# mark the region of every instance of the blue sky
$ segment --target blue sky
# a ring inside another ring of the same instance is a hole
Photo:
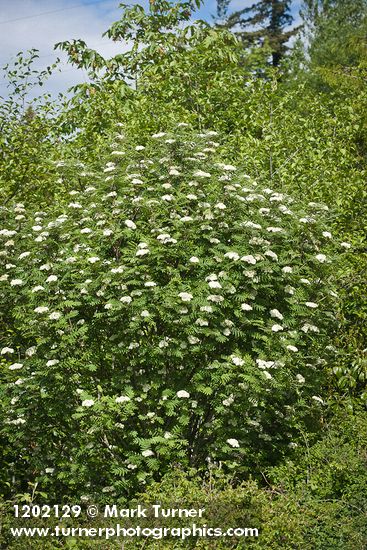
[[[119,19],[120,9],[118,0],[0,0],[0,67],[8,62],[17,52],[35,47],[40,50],[40,58],[37,65],[43,68],[54,61],[57,55],[53,50],[53,46],[56,42],[78,38],[82,39],[91,47],[99,51],[102,55],[109,57],[121,51],[123,44],[115,44],[106,38],[102,38],[102,33],[115,21]],[[66,59],[62,57],[64,63],[61,67],[61,72],[53,76],[44,89],[54,94],[86,79],[86,75],[65,63]],[[195,19],[200,18],[212,22],[212,16],[216,14],[216,0],[207,0],[195,15]],[[254,4],[254,0],[232,0],[231,9],[237,9]],[[6,95],[6,88],[4,80],[0,79],[0,96]],[[296,17],[299,7],[299,2],[295,2],[294,10]],[[140,0],[141,5],[147,5],[147,0]]]

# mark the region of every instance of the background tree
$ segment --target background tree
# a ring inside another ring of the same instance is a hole
[[[317,0],[305,0],[301,13],[304,23],[308,62],[315,82],[319,88],[338,90],[344,92],[349,88],[352,95],[364,88],[366,77],[366,63],[367,43],[366,39],[367,27],[367,0],[335,0],[331,1]]]
[[[49,94],[45,93],[37,96],[36,90],[45,83],[47,79],[56,67],[58,62],[44,70],[39,71],[34,68],[34,63],[38,58],[38,51],[33,49],[25,53],[19,52],[13,64],[7,64],[3,69],[7,79],[7,98],[0,97],[0,202],[7,202],[14,198],[31,201],[47,200],[51,198],[53,191],[49,186],[47,181],[52,167],[52,161],[57,153],[54,144],[57,139],[58,127],[57,117],[62,103],[54,101]]]
[[[217,0],[217,9],[218,17],[225,20],[223,23],[218,23],[218,25],[233,30],[241,39],[246,46],[253,44],[261,44],[268,43],[271,49],[272,65],[277,67],[287,51],[287,43],[291,37],[297,33],[300,28],[289,29],[293,21],[293,17],[290,12],[291,0],[261,0],[251,6],[238,10],[227,16],[228,9],[230,2],[227,0]]]

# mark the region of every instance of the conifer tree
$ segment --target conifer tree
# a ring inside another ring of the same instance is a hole
[[[245,46],[253,44],[261,44],[268,43],[272,52],[272,66],[278,66],[287,49],[287,43],[290,38],[297,33],[299,28],[289,28],[293,21],[293,17],[290,12],[291,0],[261,0],[249,7],[245,7],[228,15],[228,11],[230,0],[217,0],[217,10],[218,18],[222,20],[218,25],[232,30],[242,39]]]
[[[367,0],[304,0],[301,12],[304,23],[305,33],[307,37],[308,55],[313,66],[323,67],[333,70],[338,66],[348,75],[355,67],[365,68],[366,52],[367,8]]]

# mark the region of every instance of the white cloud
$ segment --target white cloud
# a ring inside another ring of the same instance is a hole
[[[58,42],[75,39],[83,39],[89,47],[93,48],[107,58],[127,49],[125,44],[119,43],[114,43],[106,38],[102,38],[103,32],[107,30],[111,24],[120,18],[122,12],[118,7],[120,0],[82,0],[0,0],[1,11],[0,18],[0,67],[9,62],[16,53],[34,48],[38,49],[40,58],[35,64],[35,68],[44,68],[54,62],[56,57],[60,57],[64,64],[60,67],[62,72],[54,74],[42,89],[56,95],[61,91],[65,91],[71,86],[87,80],[87,74],[66,63],[66,55],[53,49],[54,44]],[[200,18],[212,23],[212,16],[216,15],[216,0],[206,0],[200,9],[193,16],[194,20]],[[254,0],[233,0],[230,5],[230,12],[252,4]],[[0,96],[6,96],[7,90],[4,79],[0,73]],[[293,10],[298,24],[297,12],[300,5],[297,1]],[[149,0],[133,0],[130,4],[137,2],[146,6]]]
[[[58,55],[65,63],[66,55],[53,49],[55,43],[67,40],[81,39],[104,56],[109,57],[122,51],[125,46],[121,43],[114,43],[106,37],[102,39],[102,35],[114,21],[118,20],[122,11],[118,8],[119,0],[96,0],[93,4],[85,0],[84,4],[79,0],[14,0],[10,2],[0,0],[1,5],[0,34],[0,65],[2,66],[13,58],[17,52],[24,51],[34,48],[38,49],[40,57],[34,67],[43,68],[53,63]],[[61,68],[62,72],[54,75],[43,89],[54,93],[58,93],[77,83],[87,79],[86,74],[70,65],[64,64]],[[7,94],[3,79],[0,83],[0,95]]]

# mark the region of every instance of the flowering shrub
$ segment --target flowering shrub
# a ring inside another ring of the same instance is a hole
[[[1,337],[1,392],[2,436],[9,448],[8,472],[17,488],[36,482],[52,494],[90,494],[101,490],[109,494],[131,494],[154,476],[161,475],[174,463],[199,466],[206,460],[224,461],[238,472],[273,462],[297,441],[299,425],[317,418],[324,402],[319,395],[327,353],[335,298],[332,282],[332,237],[326,225],[327,208],[319,204],[299,205],[292,198],[258,184],[240,168],[221,162],[217,135],[209,130],[196,135],[183,122],[172,132],[154,134],[145,144],[134,144],[118,132],[100,174],[75,174],[75,188],[64,201],[41,212],[30,211],[20,203],[1,209],[0,293],[1,321],[9,329]]]

